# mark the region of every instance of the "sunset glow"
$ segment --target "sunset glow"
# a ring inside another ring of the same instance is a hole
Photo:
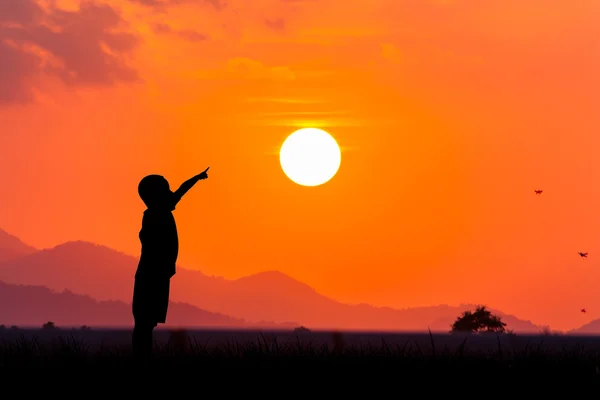
[[[479,303],[554,329],[573,329],[600,317],[600,111],[600,0],[547,1],[328,0],[312,1],[259,0],[161,1],[120,0],[70,1],[0,0],[0,228],[40,250],[76,240],[97,243],[138,258],[140,251],[139,231],[145,207],[135,190],[142,176],[162,174],[173,189],[210,165],[210,177],[188,193],[174,211],[179,237],[179,266],[210,276],[235,279],[275,270],[338,302],[400,308]],[[295,130],[311,127],[329,132],[338,144],[317,163],[298,161],[296,145],[282,145]],[[172,299],[211,301],[207,292],[188,285],[182,274],[173,277]],[[83,279],[87,296],[110,291],[115,284]],[[297,301],[308,315],[316,307]],[[130,296],[132,283],[127,281],[122,292]],[[256,311],[248,301],[243,310]],[[578,252],[590,252],[584,260]]]

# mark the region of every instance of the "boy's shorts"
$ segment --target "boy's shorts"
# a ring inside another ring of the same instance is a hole
[[[139,278],[135,277],[132,307],[133,315],[136,323],[148,323],[155,326],[159,323],[165,323],[169,304],[170,282],[170,278],[147,278],[149,277]]]

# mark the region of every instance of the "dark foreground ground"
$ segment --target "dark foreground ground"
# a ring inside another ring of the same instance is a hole
[[[241,390],[247,395],[251,392],[265,395],[276,388],[280,395],[290,396],[303,391],[314,394],[326,391],[340,395],[366,389],[375,397],[375,391],[394,393],[412,393],[420,395],[456,391],[457,396],[489,396],[480,392],[469,394],[473,387],[488,387],[490,395],[515,396],[528,389],[538,393],[567,389],[570,397],[582,390],[600,396],[600,337],[479,335],[461,336],[442,334],[337,333],[325,332],[310,333],[238,331],[156,331],[154,360],[140,366],[133,362],[129,346],[131,332],[126,330],[0,330],[0,386],[5,389],[12,385],[28,391],[40,390],[79,393],[79,387],[94,388],[94,392],[133,390],[153,392],[164,386],[214,398]],[[24,379],[35,384],[24,384]]]

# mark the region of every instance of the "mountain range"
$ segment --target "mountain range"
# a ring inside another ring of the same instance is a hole
[[[345,304],[326,297],[305,284],[277,271],[267,271],[233,280],[206,275],[199,271],[179,267],[172,281],[171,304],[167,325],[205,326],[212,325],[247,327],[262,325],[288,327],[302,325],[315,329],[419,331],[448,331],[451,323],[464,311],[476,307],[469,304],[454,306],[444,305],[398,309],[361,304],[357,305]],[[1,307],[0,322],[6,324],[19,324],[15,321],[31,321],[39,325],[47,319],[59,323],[112,326],[131,323],[130,301],[138,258],[101,245],[80,241],[67,242],[52,248],[38,250],[0,229],[0,282],[0,301],[4,304],[15,304],[13,312]],[[492,308],[506,322],[509,329],[524,333],[540,333],[542,327]],[[97,314],[97,319],[84,321],[84,315]],[[69,300],[79,306],[69,305]]]
[[[132,325],[131,306],[122,301],[98,301],[88,296],[75,294],[67,290],[60,293],[54,292],[45,287],[37,286],[12,285],[0,282],[0,303],[4,306],[0,308],[0,321],[5,325],[16,325],[22,327],[40,327],[44,322],[51,321],[59,327],[69,327],[85,325],[99,327],[124,327]],[[170,303],[169,325],[189,327],[249,327],[254,325],[241,320],[216,313],[208,312],[183,303]]]
[[[37,249],[24,243],[18,238],[16,236],[12,235],[1,229],[0,230],[0,264],[9,261],[13,260],[25,255],[31,254],[37,251]]]

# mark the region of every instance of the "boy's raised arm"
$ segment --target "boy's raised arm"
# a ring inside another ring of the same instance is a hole
[[[174,200],[175,206],[179,202],[184,195],[200,180],[207,179],[208,176],[207,173],[210,167],[209,167],[201,173],[189,179],[182,184],[174,193]]]

